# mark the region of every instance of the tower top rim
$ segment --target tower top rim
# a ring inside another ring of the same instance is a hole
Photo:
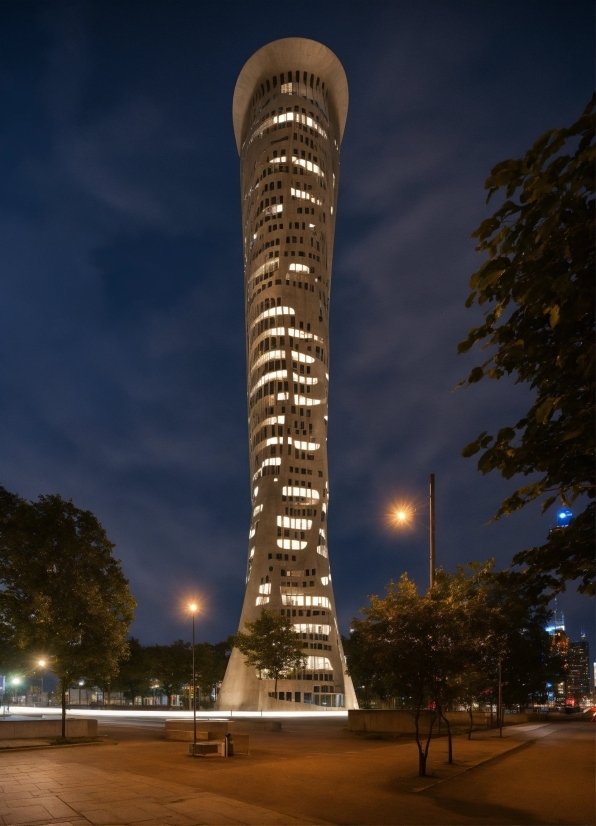
[[[268,74],[276,74],[289,68],[306,69],[307,63],[309,72],[324,76],[338,123],[340,144],[342,139],[348,110],[348,84],[344,68],[335,54],[322,43],[307,38],[291,37],[272,41],[255,52],[244,65],[237,80],[234,92],[232,110],[234,131],[238,152],[240,153],[245,130],[248,105],[258,82]],[[295,65],[298,59],[303,65]]]

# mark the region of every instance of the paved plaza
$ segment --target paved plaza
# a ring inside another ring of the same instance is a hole
[[[416,777],[416,746],[410,739],[386,740],[367,739],[348,733],[344,721],[284,721],[281,731],[251,730],[251,751],[249,757],[190,759],[185,743],[163,740],[163,723],[102,725],[101,732],[110,738],[106,744],[28,751],[5,750],[0,754],[1,820],[2,826],[60,824],[106,826],[128,824],[151,826],[206,824],[588,824],[594,823],[594,726],[588,723],[565,723],[507,728],[502,741],[493,732],[475,733],[471,743],[463,736],[454,739],[455,766],[446,765],[446,739],[432,741],[428,780]]]

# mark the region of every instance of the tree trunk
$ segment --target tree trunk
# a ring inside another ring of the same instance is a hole
[[[62,739],[66,739],[66,685],[64,680],[61,680],[61,704],[62,708],[61,729],[61,735]]]
[[[415,733],[419,756],[419,777],[426,777],[426,769],[428,753],[434,724],[436,718],[436,714],[433,714],[429,728],[428,736],[424,748],[422,746],[420,738],[419,725],[419,721],[421,710],[421,705],[419,705],[416,710],[415,719]]]
[[[468,735],[468,740],[472,740],[471,739],[473,727],[473,717],[472,704],[470,703],[468,711],[469,711],[469,715],[470,721]]]
[[[277,687],[278,677],[276,674],[275,678],[274,689],[274,699],[278,700],[277,699]]]
[[[447,727],[448,739],[448,763],[451,764],[453,763],[453,756],[452,737],[452,733],[450,723],[442,711],[441,715],[445,721]]]

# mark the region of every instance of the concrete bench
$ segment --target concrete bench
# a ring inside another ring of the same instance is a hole
[[[191,755],[205,757],[211,755],[215,755],[223,757],[227,757],[226,748],[226,740],[212,740],[189,744],[189,754]]]

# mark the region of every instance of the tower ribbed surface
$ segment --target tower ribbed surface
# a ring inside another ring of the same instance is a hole
[[[303,641],[307,667],[278,683],[278,699],[272,698],[273,682],[260,680],[237,650],[233,651],[218,700],[219,709],[260,709],[351,708],[357,705],[345,663],[337,621],[329,563],[327,528],[329,493],[327,454],[330,283],[339,175],[339,149],[347,112],[348,92],[344,70],[335,55],[319,42],[289,37],[269,44],[254,54],[242,70],[236,86],[233,109],[234,128],[241,161],[242,220],[246,311],[248,415],[252,506],[245,594],[240,626],[259,617],[263,607],[289,617]]]

